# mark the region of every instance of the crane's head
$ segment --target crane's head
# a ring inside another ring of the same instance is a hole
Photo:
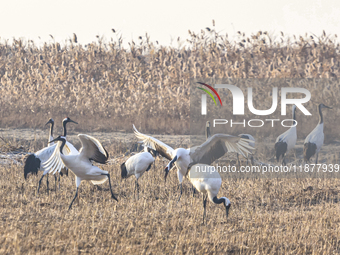
[[[54,121],[51,117],[49,120],[45,125],[45,126],[49,124],[52,124],[53,126],[54,122]]]
[[[165,174],[164,179],[166,183],[166,179],[170,169],[171,169],[176,161],[177,161],[178,157],[177,154],[169,163],[164,170],[165,172]]]
[[[65,122],[65,124],[69,122],[74,122],[72,123],[78,124],[78,123],[72,120],[68,117],[66,117],[63,121],[63,125]]]
[[[231,203],[229,199],[225,197],[223,197],[225,202],[224,203],[226,210],[226,216],[228,219],[229,210],[231,206]]]
[[[58,137],[53,140],[48,143],[51,143],[57,141],[66,141],[66,137],[62,136],[59,135]]]
[[[159,157],[159,152],[147,146],[144,146],[144,151],[147,152],[149,152],[155,159],[158,155]]]
[[[319,107],[320,109],[325,108],[332,109],[332,107],[327,106],[322,103],[319,105]]]

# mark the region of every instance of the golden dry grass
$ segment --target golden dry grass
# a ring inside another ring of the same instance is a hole
[[[336,42],[336,36],[324,33],[320,36],[311,35],[289,38],[282,33],[277,39],[263,31],[247,36],[239,32],[236,39],[232,40],[226,35],[217,34],[214,28],[196,33],[189,31],[188,47],[183,47],[183,41],[178,40],[178,47],[164,47],[152,42],[146,34],[137,42],[131,42],[128,50],[122,47],[121,37],[107,42],[101,39],[88,45],[81,45],[72,42],[62,46],[57,43],[45,43],[43,47],[37,47],[32,41],[16,40],[11,44],[6,41],[0,42],[0,127],[41,127],[40,118],[47,119],[51,116],[63,116],[68,115],[85,121],[82,130],[101,130],[106,131],[129,130],[133,122],[154,133],[189,134],[190,96],[189,86],[192,79],[201,80],[217,80],[231,78],[245,79],[254,78],[265,79],[266,83],[256,87],[259,94],[267,94],[267,82],[274,78],[287,79],[297,78],[309,81],[311,87],[314,79],[324,78],[331,80],[340,77],[339,70],[340,63],[339,46]],[[323,102],[325,98],[338,93],[337,87],[326,88],[319,84],[312,92],[315,100]]]
[[[132,134],[124,135],[98,133],[111,156],[115,160],[101,167],[111,173],[114,193],[118,195],[119,203],[111,199],[107,182],[98,189],[90,183],[84,182],[80,185],[79,203],[75,202],[71,211],[66,211],[75,191],[74,174],[61,179],[61,190],[54,193],[54,179],[50,176],[50,193],[46,193],[46,180],[43,181],[40,195],[36,196],[37,183],[41,175],[30,176],[26,182],[23,177],[23,165],[0,165],[0,254],[22,253],[29,254],[47,254],[56,253],[79,254],[83,253],[100,254],[120,254],[124,253],[147,254],[175,253],[180,254],[224,253],[237,254],[331,254],[340,252],[339,203],[340,185],[338,179],[224,179],[219,195],[228,197],[232,203],[229,218],[226,220],[224,207],[207,203],[207,225],[202,225],[202,197],[198,193],[193,198],[190,182],[184,181],[184,191],[181,201],[177,204],[177,198],[179,193],[176,172],[171,172],[166,185],[163,180],[165,161],[156,159],[156,171],[152,168],[140,178],[140,194],[138,202],[134,196],[134,177],[121,181],[119,164],[125,159],[119,157],[135,140]],[[187,146],[188,137],[167,136],[159,138],[174,146]],[[42,146],[45,142],[41,138],[34,140],[19,139],[15,141],[29,149],[35,146]],[[119,139],[126,140],[117,148]],[[71,132],[69,140],[76,141]]]
[[[263,103],[273,78],[286,79],[301,79],[301,83],[310,89],[315,102],[324,102],[337,107],[331,112],[325,113],[325,137],[331,143],[322,148],[321,162],[335,163],[339,161],[339,147],[335,140],[338,136],[338,82],[340,61],[339,48],[334,37],[324,34],[318,37],[308,35],[298,38],[287,38],[283,34],[278,43],[265,32],[259,32],[248,38],[241,33],[236,41],[229,40],[227,35],[218,35],[213,28],[196,33],[189,31],[191,48],[159,46],[151,42],[147,36],[137,43],[131,41],[129,50],[122,48],[120,37],[116,41],[106,42],[100,40],[85,47],[74,42],[63,47],[56,43],[47,43],[41,48],[23,40],[14,40],[13,44],[0,43],[0,127],[41,128],[49,117],[55,118],[59,132],[61,120],[66,115],[79,122],[78,126],[70,125],[70,141],[80,146],[72,131],[89,131],[105,145],[113,160],[102,168],[111,172],[113,188],[119,199],[118,203],[111,199],[107,182],[98,189],[89,183],[83,183],[80,188],[79,203],[75,202],[71,211],[66,211],[75,191],[74,176],[62,178],[60,191],[47,193],[44,179],[40,195],[36,196],[37,183],[42,173],[24,181],[22,164],[4,164],[12,161],[0,159],[0,254],[24,253],[29,254],[74,253],[111,254],[133,253],[154,254],[168,253],[187,254],[218,253],[245,254],[326,254],[339,253],[339,179],[224,179],[219,195],[228,197],[232,203],[230,217],[226,220],[223,207],[208,202],[207,212],[208,220],[206,225],[202,224],[202,197],[197,194],[193,198],[190,184],[184,180],[184,193],[180,202],[176,203],[178,194],[176,173],[170,173],[167,185],[163,179],[163,167],[167,163],[157,159],[157,170],[152,169],[140,179],[140,199],[136,201],[133,194],[134,178],[121,181],[119,165],[124,158],[117,158],[133,148],[134,139],[131,133],[100,133],[95,131],[130,131],[133,122],[141,132],[161,134],[177,134],[175,137],[157,136],[163,141],[174,147],[186,147],[189,143],[189,136],[178,136],[190,132],[189,86],[191,79],[210,80],[262,78],[268,86],[259,85],[254,87]],[[47,135],[38,130],[19,130],[2,131],[1,152],[5,153],[23,146],[25,151],[34,152],[46,146]],[[254,135],[266,145],[257,147],[257,158],[265,162],[273,160],[273,140],[285,129],[279,128],[269,136],[261,133]],[[315,126],[318,117],[312,107],[312,125],[301,125],[298,130],[300,148],[303,139]],[[301,147],[295,155],[289,155],[292,161],[301,156]],[[50,177],[50,188],[54,190],[54,179]]]

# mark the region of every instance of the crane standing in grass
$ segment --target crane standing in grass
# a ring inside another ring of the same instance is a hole
[[[49,137],[49,141],[48,146],[34,153],[29,155],[26,159],[24,167],[24,178],[27,179],[28,173],[37,174],[38,170],[43,171],[43,175],[39,181],[37,193],[39,193],[41,182],[45,175],[47,175],[46,181],[47,187],[47,191],[49,191],[48,183],[48,171],[44,168],[42,164],[52,155],[54,150],[56,146],[53,142],[53,134],[54,120],[50,119],[45,125],[51,124]],[[79,152],[76,149],[72,144],[68,142],[65,147],[64,154],[74,154]],[[68,117],[63,120],[62,124],[64,131],[65,138],[67,133],[66,126],[67,123],[71,122],[79,124]],[[60,173],[63,174],[67,174],[67,170],[63,169]],[[55,190],[56,188],[56,175],[55,177]],[[60,186],[60,175],[59,177],[59,188]]]
[[[204,210],[203,215],[203,225],[206,215],[206,204],[208,197],[211,202],[218,204],[224,203],[223,204],[226,210],[226,217],[228,217],[229,211],[231,204],[229,199],[225,197],[217,198],[217,195],[221,186],[222,182],[220,175],[213,166],[208,165],[204,164],[199,164],[191,163],[188,168],[188,172],[187,176],[189,180],[198,191],[203,194],[203,206]]]
[[[316,158],[315,163],[316,165],[318,161],[318,154],[324,142],[324,132],[323,134],[324,123],[322,111],[323,108],[333,109],[323,104],[318,104],[319,121],[317,125],[314,129],[306,138],[304,142],[304,148],[303,152],[304,156],[304,160],[306,163],[309,162],[310,158],[316,154]]]
[[[137,200],[139,197],[139,187],[138,180],[143,174],[145,172],[150,170],[152,164],[155,160],[151,153],[147,152],[142,152],[137,154],[136,154],[131,157],[125,162],[121,165],[121,176],[124,180],[125,179],[133,175],[136,177],[135,188],[135,192],[137,189]]]
[[[207,164],[212,164],[217,159],[223,156],[228,152],[237,152],[241,154],[246,158],[249,153],[254,148],[248,145],[249,141],[246,139],[225,134],[215,134],[202,144],[188,149],[180,148],[175,150],[157,139],[141,133],[133,126],[135,130],[135,134],[137,138],[143,140],[145,146],[147,146],[157,151],[162,156],[166,158],[170,161],[165,170],[165,181],[170,169],[171,169],[175,163],[177,169],[177,173],[180,185],[180,195],[178,201],[181,197],[182,193],[182,184],[183,178],[187,173],[188,167],[191,162],[195,162]]]
[[[279,163],[280,158],[282,158],[282,165],[286,165],[285,156],[287,153],[295,147],[297,139],[297,135],[296,124],[297,126],[296,117],[296,107],[297,106],[293,105],[292,110],[292,114],[294,122],[292,127],[291,127],[286,131],[284,133],[277,137],[275,144],[275,149],[276,159]]]
[[[78,195],[78,189],[80,185],[83,180],[90,181],[95,185],[104,183],[108,179],[112,198],[118,201],[114,194],[113,195],[110,179],[110,174],[106,171],[103,170],[98,167],[93,165],[91,161],[94,161],[103,164],[107,162],[109,156],[106,150],[98,140],[91,136],[83,134],[79,134],[78,137],[81,142],[82,146],[78,154],[74,155],[66,155],[63,153],[63,149],[66,143],[66,137],[62,136],[59,136],[52,141],[58,141],[57,145],[52,155],[44,164],[44,166],[49,172],[54,174],[59,171],[65,166],[69,169],[75,174],[76,178],[76,193],[69,207],[69,211],[70,210],[74,201]]]

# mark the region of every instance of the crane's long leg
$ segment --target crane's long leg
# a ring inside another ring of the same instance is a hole
[[[60,191],[60,176],[62,175],[59,174],[58,182],[59,188]]]
[[[56,174],[54,174],[55,182],[55,193],[57,190],[57,178]]]
[[[179,183],[180,189],[180,195],[178,199],[177,203],[179,202],[182,194],[182,186],[183,176],[179,168],[177,168],[177,174],[178,178],[180,185]]]
[[[47,181],[46,180],[47,187],[47,193],[49,193],[49,186],[48,175],[48,173],[46,177]]]
[[[317,164],[318,160],[318,152],[316,155],[316,159],[315,164]]]
[[[74,201],[77,197],[78,195],[78,189],[80,185],[82,180],[80,178],[76,176],[76,184],[77,190],[76,188],[76,193],[70,205],[68,210],[70,210]],[[78,202],[79,204],[79,200],[78,198]]]
[[[193,198],[196,192],[196,190],[194,186],[192,185],[193,194]]]
[[[138,179],[136,179],[135,186],[136,186],[137,194],[137,200],[139,200],[139,188]]]
[[[203,216],[203,223],[204,225],[204,221],[206,214],[206,209],[207,195],[203,194],[203,205],[204,209]]]
[[[101,174],[103,175],[107,175],[109,183],[109,185],[112,197],[114,199],[118,202],[117,198],[115,197],[112,190],[110,178],[110,174]]]
[[[180,195],[177,202],[179,202],[182,194],[182,183],[179,184],[180,188]]]
[[[45,175],[45,174],[44,172],[40,180],[39,181],[38,187],[37,194],[39,194],[40,187],[42,180]]]
[[[135,198],[136,189],[137,187],[135,182],[134,192],[134,196]]]
[[[237,152],[237,159],[239,167],[240,167],[240,165],[239,154]]]
[[[77,197],[78,193],[78,187],[77,187],[75,196],[74,197],[70,205],[68,210],[70,210],[74,201]]]

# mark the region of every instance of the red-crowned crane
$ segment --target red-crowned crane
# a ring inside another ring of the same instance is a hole
[[[323,130],[324,124],[322,110],[324,108],[333,109],[323,104],[318,104],[319,121],[317,125],[314,129],[306,138],[304,142],[304,150],[303,152],[304,156],[304,160],[306,163],[309,162],[310,158],[316,154],[316,159],[315,164],[317,164],[318,160],[318,154],[324,142],[324,135]]]
[[[249,145],[254,148],[255,148],[255,139],[252,135],[248,134],[239,134],[241,135],[237,135],[242,138],[250,140],[249,141]],[[206,136],[206,140],[211,137],[210,122],[211,121],[207,121],[206,124],[205,134]],[[254,164],[253,155],[254,154],[249,154],[247,158],[247,163],[248,165],[248,160],[250,156],[251,164]],[[237,153],[237,160],[240,167],[239,153]]]
[[[190,163],[194,162],[198,163],[211,164],[216,160],[223,156],[228,152],[236,152],[241,154],[246,158],[253,148],[254,147],[249,146],[249,140],[225,134],[215,134],[199,146],[197,146],[187,149],[182,148],[174,149],[155,138],[141,133],[134,127],[136,138],[143,140],[144,144],[145,145],[157,151],[162,156],[166,158],[170,161],[165,170],[165,181],[169,171],[173,166],[175,164],[177,168],[177,173],[180,185],[180,193],[179,200],[182,193],[182,185],[183,177],[186,176],[188,167]]]
[[[49,159],[53,152],[57,144],[53,144],[51,138],[53,138],[53,134],[54,120],[50,119],[46,124],[51,124],[48,146],[34,153],[29,155],[26,159],[24,167],[24,177],[26,180],[29,173],[35,174],[39,171],[43,171],[43,175],[39,181],[37,193],[39,193],[41,182],[44,177],[48,172],[42,165],[45,161]],[[79,152],[76,149],[71,143],[67,142],[63,152],[66,154],[75,154]],[[71,122],[79,124],[68,117],[62,121],[64,132],[65,138],[67,134],[66,125],[67,123]],[[47,191],[49,190],[48,185],[48,176],[47,179]],[[68,173],[65,170],[64,173]],[[56,175],[55,177],[55,183],[56,181]],[[56,189],[56,182],[55,187]]]
[[[217,196],[221,186],[222,180],[219,173],[216,171],[215,167],[209,165],[203,164],[197,164],[191,163],[188,168],[188,172],[187,176],[190,181],[193,185],[199,192],[203,194],[203,206],[204,210],[203,215],[203,223],[204,225],[204,220],[206,216],[206,204],[208,197],[211,202],[215,204],[219,204],[223,203],[226,210],[226,216],[227,218],[231,204],[229,199],[225,197],[217,198]]]
[[[114,194],[113,195],[110,179],[110,174],[106,171],[103,170],[98,167],[93,165],[91,161],[94,161],[103,164],[107,162],[109,156],[106,150],[98,140],[91,136],[83,134],[79,134],[78,137],[81,142],[82,146],[78,154],[74,155],[66,155],[63,153],[63,149],[66,143],[66,137],[62,136],[59,136],[52,141],[58,141],[57,145],[51,157],[44,163],[44,167],[48,170],[54,174],[55,173],[65,166],[75,174],[76,178],[76,193],[69,207],[69,211],[71,209],[72,205],[78,194],[78,189],[80,185],[83,180],[90,181],[95,185],[104,183],[108,178],[112,198],[118,201]]]
[[[282,158],[282,165],[286,165],[285,159],[285,155],[291,150],[295,147],[297,139],[296,120],[296,107],[297,106],[293,105],[292,110],[292,114],[294,122],[292,126],[286,131],[284,133],[277,137],[275,144],[275,149],[276,159],[279,163],[280,158]]]
[[[155,160],[151,153],[147,152],[142,152],[132,156],[125,162],[121,164],[121,176],[124,180],[125,179],[133,175],[134,175],[136,179],[135,186],[135,190],[137,190],[137,200],[139,196],[139,187],[138,180],[143,174],[145,172],[150,170],[152,164]]]

